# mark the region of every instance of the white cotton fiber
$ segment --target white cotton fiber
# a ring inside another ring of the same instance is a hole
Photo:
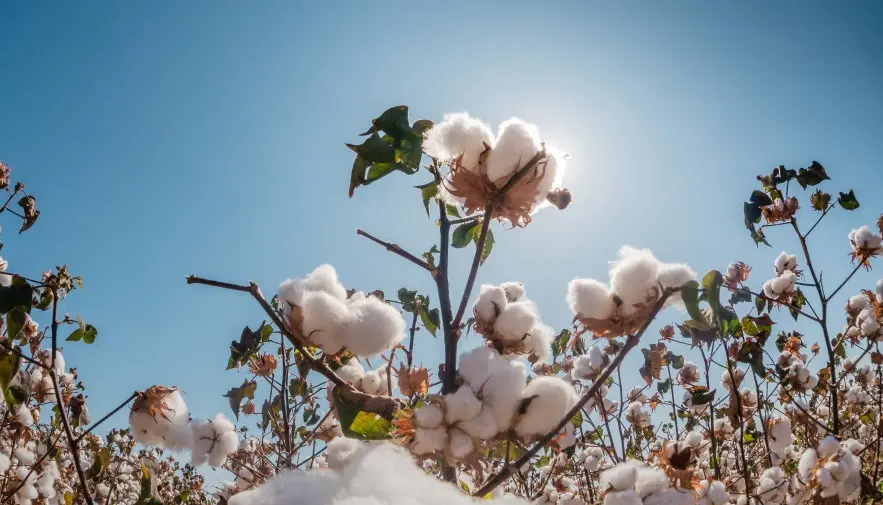
[[[489,439],[495,436],[499,431],[496,418],[493,410],[489,405],[484,405],[478,415],[473,419],[464,421],[459,423],[457,426],[470,436],[480,439]]]
[[[510,176],[527,164],[541,149],[538,130],[536,126],[516,118],[512,118],[500,124],[496,144],[487,157],[487,177],[501,187]]]
[[[304,281],[300,279],[287,279],[281,283],[277,291],[277,293],[283,313],[288,314],[292,306],[298,306],[302,305],[302,299],[307,290],[304,287]]]
[[[310,472],[304,473],[286,472],[255,489],[238,494],[229,499],[229,505],[347,505],[473,505],[475,501],[453,484],[443,482],[426,473],[414,463],[413,459],[401,450],[388,444],[365,446],[354,455],[343,471]],[[527,505],[527,502],[510,497],[481,501],[490,505]]]
[[[417,426],[431,429],[439,427],[444,419],[444,414],[442,409],[439,405],[433,404],[428,404],[414,410],[414,419]]]
[[[343,345],[356,356],[369,356],[388,350],[404,338],[405,322],[400,313],[393,307],[373,296],[369,296],[360,301],[350,304],[350,317],[343,331]]]
[[[604,499],[604,505],[642,505],[642,501],[639,495],[633,490],[625,490],[627,491],[611,492],[606,495]]]
[[[305,289],[312,291],[323,291],[339,299],[344,300],[348,297],[345,287],[339,281],[336,271],[333,266],[327,264],[323,264],[314,269],[306,278],[304,284]]]
[[[492,131],[489,126],[465,112],[446,114],[442,122],[433,126],[427,133],[423,145],[424,151],[430,156],[445,162],[462,155],[460,166],[474,172],[479,163],[480,157],[487,147],[493,147],[495,142]]]
[[[499,353],[489,347],[481,346],[473,349],[461,355],[459,361],[459,373],[475,392],[478,392],[488,379],[491,373],[503,360]]]
[[[642,464],[634,460],[630,460],[619,464],[601,473],[600,478],[600,491],[611,490],[623,491],[625,490],[634,489],[637,476],[637,468]]]
[[[445,419],[448,424],[453,424],[459,422],[473,419],[478,415],[482,408],[482,404],[476,397],[472,390],[468,385],[463,385],[455,392],[444,396],[446,411]]]
[[[523,283],[515,281],[509,281],[499,285],[504,290],[506,298],[508,302],[517,302],[523,300],[526,294]]]
[[[508,342],[514,342],[522,340],[531,330],[537,322],[538,318],[535,303],[527,301],[521,301],[507,304],[503,311],[498,316],[494,324],[495,333],[504,340]]]
[[[515,431],[520,437],[541,436],[553,430],[578,400],[578,396],[572,385],[557,377],[537,377],[528,384],[524,389],[521,396],[523,401],[528,402],[526,411],[520,415],[515,426]]]
[[[456,459],[465,459],[474,452],[475,447],[472,438],[462,431],[458,429],[452,429],[450,433],[449,447],[451,455]]]
[[[130,428],[134,439],[138,442],[149,445],[159,445],[171,450],[179,450],[191,447],[191,432],[189,424],[189,411],[179,390],[175,390],[164,396],[163,401],[163,413],[154,417],[145,409],[131,410],[129,420]]]
[[[443,426],[432,429],[418,427],[415,431],[415,436],[412,451],[418,455],[423,455],[443,450],[448,440],[448,430]]]
[[[611,300],[609,286],[594,279],[574,279],[568,285],[568,290],[567,301],[572,311],[580,317],[603,320],[609,318],[612,314],[615,308],[615,303]]]
[[[302,297],[302,306],[303,321],[302,328],[304,336],[314,344],[319,347],[326,353],[331,355],[339,353],[343,347],[342,334],[349,317],[349,308],[345,302],[324,291],[312,291],[305,293]]]
[[[780,275],[789,270],[795,270],[797,266],[797,259],[795,255],[791,255],[783,251],[779,255],[774,262],[774,268],[776,275]]]
[[[652,289],[656,287],[659,262],[648,249],[639,249],[629,246],[623,246],[618,253],[617,260],[612,263],[610,271],[611,291],[622,299],[622,313],[626,316],[630,315],[637,311],[636,304],[646,304],[648,298],[652,293]]]
[[[547,360],[551,355],[551,345],[552,341],[555,336],[555,331],[551,326],[539,323],[531,329],[529,333],[522,342],[524,354],[528,355],[533,354],[542,361]]]
[[[669,487],[670,481],[662,470],[642,465],[636,467],[635,491],[643,498],[655,493],[657,493]]]
[[[697,276],[696,272],[686,264],[666,263],[659,263],[657,274],[657,279],[663,288],[679,288],[688,282],[696,280]],[[671,295],[666,301],[666,306],[677,304],[681,301],[681,296],[679,291]]]
[[[482,322],[487,323],[493,322],[498,314],[505,308],[508,302],[506,292],[503,287],[491,285],[481,285],[479,292],[479,296],[474,307],[474,313],[477,319]]]
[[[359,380],[363,378],[365,374],[364,368],[356,357],[352,357],[334,372],[343,380],[351,383]]]
[[[357,452],[360,447],[360,442],[354,439],[343,437],[337,437],[328,442],[326,454],[329,468],[333,470],[343,470],[347,464]]]

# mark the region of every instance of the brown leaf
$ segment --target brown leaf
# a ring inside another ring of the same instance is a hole
[[[267,377],[272,376],[277,367],[277,359],[271,354],[264,354],[252,358],[248,364],[250,373],[258,376]]]
[[[425,368],[420,367],[408,369],[404,364],[397,370],[398,382],[398,386],[401,393],[407,397],[413,394],[424,395],[428,393],[429,385],[429,371]]]
[[[874,364],[879,365],[883,364],[883,354],[882,354],[878,352],[872,352],[871,355],[871,362]]]

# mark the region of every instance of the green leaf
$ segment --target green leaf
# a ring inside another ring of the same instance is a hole
[[[435,336],[440,323],[439,309],[428,310],[428,303],[425,305],[421,305],[420,315],[421,321],[425,328],[434,336]]]
[[[575,415],[572,417],[570,421],[573,426],[578,428],[582,425],[583,419],[581,411],[577,411]]]
[[[823,166],[816,161],[813,161],[809,168],[800,168],[796,179],[803,189],[805,189],[809,186],[816,186],[825,180],[829,180],[831,178],[827,175]]]
[[[695,281],[691,281],[683,286],[681,292],[681,297],[684,303],[688,313],[695,321],[708,325],[704,315],[699,307],[699,284]]]
[[[759,206],[764,206],[769,205],[773,203],[772,199],[764,192],[759,190],[754,190],[749,199],[750,202]]]
[[[488,230],[482,250],[480,261],[480,265],[483,265],[486,260],[492,252],[495,242],[493,232],[490,228]],[[476,227],[473,232],[474,239],[477,245],[480,235],[480,227]]]
[[[735,290],[730,297],[729,302],[730,305],[735,305],[739,303],[746,302],[751,302],[751,294],[747,291],[742,290],[740,289]]]
[[[351,177],[349,191],[348,193],[350,198],[354,195],[355,188],[365,184],[365,180],[366,172],[372,163],[358,155],[354,161],[351,171]]]
[[[820,190],[816,190],[816,191],[810,198],[811,205],[814,210],[821,211],[825,211],[830,203],[831,195]]]
[[[230,348],[230,355],[228,359],[227,370],[240,367],[246,364],[258,351],[264,338],[263,332],[268,328],[272,333],[272,328],[262,323],[257,332],[252,331],[247,325],[241,332],[239,341],[231,341]]]
[[[771,335],[772,327],[775,323],[771,319],[767,313],[758,317],[744,316],[741,321],[741,326],[743,333],[749,336],[765,338]]]
[[[96,336],[97,338],[98,330],[90,324],[86,324],[82,327],[79,327],[70,334],[66,340],[67,341],[78,341],[83,340],[84,343],[89,344],[94,343]]]
[[[386,141],[375,132],[360,145],[345,144],[360,157],[369,162],[374,163],[387,163],[391,164],[396,162],[394,139],[390,138]]]
[[[21,331],[27,322],[29,316],[25,312],[18,308],[15,308],[6,314],[7,334],[9,341],[17,340]]]
[[[318,413],[316,408],[312,408],[306,407],[303,411],[302,417],[304,423],[308,426],[310,426],[317,423],[321,418]]]
[[[755,308],[758,314],[762,314],[767,304],[767,300],[758,296],[758,297],[755,298]]]
[[[657,384],[657,391],[661,394],[667,394],[670,389],[672,385],[671,377],[663,381],[659,381]]]
[[[431,200],[438,195],[438,184],[434,181],[421,186],[416,187],[421,190],[422,199],[428,218],[430,215],[430,210],[429,208]]]
[[[840,192],[838,198],[838,202],[843,209],[852,211],[858,209],[860,205],[852,189],[847,193]]]
[[[157,482],[156,475],[160,473],[159,465],[150,458],[144,457],[141,460],[142,477],[140,482],[141,487],[138,499],[135,503],[137,505],[163,505],[163,503],[156,498],[159,483]]]
[[[88,479],[93,479],[103,475],[109,464],[111,455],[108,448],[104,447],[94,453],[93,463],[89,469],[84,473]]]
[[[31,286],[25,280],[15,275],[10,286],[0,286],[0,313],[7,313],[14,309],[19,307],[24,308],[29,311],[32,304],[32,295]]]
[[[751,224],[757,224],[761,222],[762,214],[760,206],[754,203],[745,202],[743,206],[743,210],[745,222],[747,226]]]
[[[17,353],[7,349],[4,346],[0,348],[0,390],[5,398],[8,405],[17,405],[21,401],[17,401],[11,386],[18,372],[22,359]],[[20,348],[7,342],[6,345],[10,345],[16,351],[20,352]]]
[[[789,309],[791,315],[796,322],[800,313],[806,302],[806,297],[800,289],[797,289],[791,298],[791,303]]]
[[[473,229],[479,226],[479,221],[472,221],[466,223],[460,224],[454,231],[452,235],[452,241],[451,245],[456,248],[461,248],[466,247],[469,243],[473,241]]]
[[[714,398],[717,390],[696,389],[691,394],[691,401],[694,406],[699,406],[704,405],[710,403]]]
[[[244,399],[254,400],[257,383],[255,380],[250,381],[246,379],[241,386],[232,388],[225,394],[222,396],[228,398],[230,406],[237,420]]]
[[[571,332],[567,329],[563,329],[552,341],[551,348],[553,356],[557,356],[561,354],[565,349],[572,336]]]
[[[364,440],[381,440],[390,438],[393,426],[389,420],[377,414],[363,411],[361,405],[344,401],[336,388],[331,394],[339,417],[343,433],[346,437]]]
[[[714,314],[718,316],[722,308],[720,301],[720,291],[723,281],[723,276],[718,270],[711,270],[705,274],[702,280],[703,294],[702,299],[708,302]]]
[[[457,206],[450,204],[446,204],[445,206],[447,215],[452,217],[459,218],[461,217],[458,209]]]
[[[685,362],[683,355],[677,355],[673,353],[669,352],[667,356],[668,361],[675,370],[680,370],[683,366]]]

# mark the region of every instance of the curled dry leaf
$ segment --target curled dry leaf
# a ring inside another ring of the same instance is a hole
[[[257,376],[268,377],[274,373],[277,367],[277,359],[271,354],[262,354],[262,355],[254,357],[249,361],[249,372]]]
[[[179,389],[176,387],[167,387],[160,385],[155,385],[142,392],[138,392],[132,407],[132,412],[145,412],[153,418],[160,416],[168,420],[166,413],[170,410],[165,403],[166,398]]]
[[[413,394],[422,395],[427,394],[429,387],[429,373],[427,369],[422,367],[414,368],[408,368],[402,365],[397,371],[399,389],[403,395],[408,396]]]

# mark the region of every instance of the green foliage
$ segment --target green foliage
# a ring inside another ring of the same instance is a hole
[[[397,295],[399,300],[402,304],[402,309],[406,312],[413,313],[417,313],[424,327],[434,336],[435,336],[440,325],[440,313],[438,308],[432,309],[430,306],[430,299],[428,296],[418,295],[416,290],[413,291],[403,287],[398,290]]]
[[[262,322],[257,331],[253,331],[247,326],[242,330],[239,341],[232,341],[230,345],[230,355],[228,359],[227,370],[240,367],[246,364],[259,350],[262,344],[268,341],[272,333],[272,326]]]
[[[838,196],[838,203],[843,209],[852,211],[858,209],[860,205],[855,195],[853,190],[849,190],[849,192],[847,193],[840,192]]]
[[[413,174],[417,172],[422,158],[422,146],[424,134],[432,125],[432,121],[420,120],[410,124],[407,105],[400,105],[388,109],[372,121],[372,126],[360,135],[368,137],[361,145],[346,144],[356,155],[351,172],[349,194],[351,198],[357,187],[370,184],[395,171]]]
[[[332,392],[332,396],[340,421],[344,436],[364,440],[381,440],[390,438],[393,426],[390,420],[374,413],[363,411],[364,405],[347,401],[342,398],[336,387]]]
[[[815,186],[826,180],[830,179],[822,165],[814,160],[808,168],[800,168],[796,177],[797,181],[804,190],[809,186]]]
[[[659,381],[657,384],[657,391],[661,394],[666,394],[671,389],[672,383],[671,377],[663,381]]]
[[[6,400],[7,405],[17,405],[23,400],[14,392],[12,384],[18,372],[22,359],[16,352],[20,352],[20,348],[7,342],[0,349],[0,388]],[[15,352],[6,348],[6,345],[10,345]]]
[[[551,345],[551,349],[553,356],[557,357],[566,349],[567,345],[571,338],[572,334],[569,329],[563,329],[552,341]]]
[[[95,340],[97,338],[98,332],[97,328],[90,324],[86,324],[80,316],[77,316],[78,328],[71,333],[67,338],[66,341],[70,341],[74,342],[82,340],[85,344],[92,344]]]
[[[417,187],[416,188],[421,190],[421,195],[423,203],[428,217],[430,216],[430,201],[438,195],[438,184],[434,181]]]
[[[481,226],[479,220],[474,220],[458,225],[453,231],[451,245],[456,248],[464,248],[471,242],[474,240],[474,234],[476,229],[480,230]]]
[[[225,394],[222,396],[228,398],[230,406],[237,420],[238,420],[243,400],[247,399],[252,400],[254,399],[257,383],[254,379],[250,381],[246,379],[241,386],[232,388]]]
[[[19,308],[15,308],[6,314],[7,334],[9,341],[13,341],[18,339],[20,333],[27,322],[28,318],[28,314]]]
[[[691,393],[691,401],[694,406],[699,406],[704,405],[710,403],[714,398],[717,390],[709,390],[701,388],[695,388]]]
[[[29,283],[20,277],[14,276],[10,286],[0,286],[0,313],[7,313],[16,308],[23,308],[28,313],[33,302],[32,289]]]

